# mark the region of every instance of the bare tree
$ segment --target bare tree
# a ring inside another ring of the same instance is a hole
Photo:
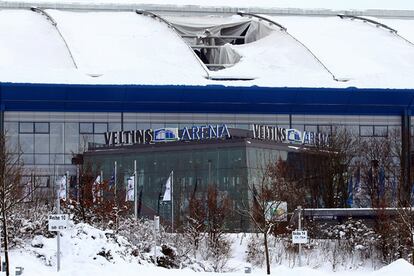
[[[226,217],[230,212],[230,198],[224,193],[219,191],[216,185],[209,185],[207,189],[207,209],[206,216],[207,222],[206,229],[208,237],[208,246],[210,254],[213,259],[213,267],[216,272],[222,271],[227,262],[230,251],[230,243],[225,237],[225,223]]]
[[[0,220],[2,225],[3,245],[5,257],[6,269],[6,276],[10,275],[9,263],[8,220],[11,214],[15,211],[17,206],[23,202],[34,193],[37,187],[36,182],[31,184],[30,189],[22,189],[22,177],[24,173],[23,165],[20,159],[21,155],[18,150],[15,155],[7,146],[7,138],[6,134],[0,134],[0,216],[1,214]]]
[[[400,225],[401,233],[401,238],[406,237],[408,238],[406,239],[410,242],[411,252],[411,262],[414,266],[414,208],[412,207],[401,207],[397,209],[401,221]]]
[[[399,164],[394,164],[398,158],[393,158],[393,145],[390,137],[386,136],[387,137],[371,137],[361,142],[360,149],[360,162],[362,185],[363,190],[365,193],[370,206],[377,208],[388,207],[391,202],[391,194],[393,187],[393,181],[398,182],[398,178],[395,178],[395,167]]]
[[[187,220],[187,224],[184,229],[184,234],[188,239],[190,241],[194,257],[196,258],[197,253],[200,243],[203,238],[203,234],[205,231],[206,212],[203,199],[199,197],[198,198],[194,192],[189,201],[188,213]]]
[[[271,162],[264,168],[257,182],[249,184],[249,191],[253,201],[249,204],[244,206],[244,210],[240,210],[243,214],[248,216],[258,231],[263,235],[264,239],[263,243],[266,263],[266,270],[267,274],[270,274],[270,259],[268,241],[268,237],[274,229],[287,215],[286,211],[283,210],[282,205],[289,201],[295,201],[295,186],[296,188],[298,183],[289,178],[289,171],[285,162],[280,159],[276,162]]]
[[[316,200],[322,200],[323,204],[322,207],[329,208],[342,208],[346,207],[349,195],[348,191],[349,173],[349,169],[351,166],[358,149],[358,139],[352,135],[350,131],[345,128],[335,128],[330,137],[328,144],[323,144],[315,149],[315,154],[307,154],[306,157],[309,161],[305,163],[305,167],[311,166],[313,171],[316,175],[317,187],[317,191],[311,191],[311,193]],[[317,205],[311,207],[319,207],[316,201]]]

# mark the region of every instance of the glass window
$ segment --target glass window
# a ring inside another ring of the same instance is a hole
[[[134,123],[124,123],[124,125],[123,129],[127,131],[128,130],[136,130],[136,124]]]
[[[154,129],[164,128],[165,124],[161,123],[151,123],[151,128]]]
[[[64,153],[64,130],[63,128],[64,124],[62,123],[51,123],[50,126],[50,152],[53,153]]]
[[[108,128],[108,124],[106,123],[95,123],[94,126],[94,133],[97,133],[98,134],[107,132]]]
[[[318,125],[318,132],[325,134],[331,134],[332,132],[332,126],[330,125]]]
[[[49,153],[49,135],[47,134],[37,134],[39,135],[35,135],[35,153]]]
[[[81,134],[80,137],[79,145],[79,149],[82,153],[82,151],[86,151],[88,148],[89,143],[93,142],[93,136],[95,135]],[[104,135],[102,134],[101,134],[102,136]]]
[[[51,155],[50,156],[50,164],[59,165],[64,164],[64,155],[62,154],[53,154]]]
[[[6,138],[6,144],[8,149],[12,152],[18,152],[18,124],[17,122],[13,123],[9,122],[5,122],[4,126],[5,130]]]
[[[33,133],[34,131],[34,126],[32,122],[20,122],[19,127],[19,132],[22,133]]]
[[[72,161],[73,155],[69,154],[66,154],[64,157],[64,163],[67,164],[72,164]]]
[[[5,133],[9,136],[14,135],[12,134],[16,134],[18,133],[18,129],[19,125],[17,122],[5,122],[4,125]]]
[[[19,141],[20,143],[20,149],[21,149],[23,153],[33,153],[34,151],[34,135],[32,134],[21,134],[20,137]]]
[[[236,124],[236,128],[243,129],[244,129],[248,130],[249,128],[249,124]]]
[[[45,134],[49,133],[49,123],[44,123],[36,122],[34,126],[35,128],[35,133],[41,133]]]
[[[23,154],[21,155],[21,159],[23,163],[23,164],[28,165],[30,165],[34,164],[34,155],[32,154]]]
[[[34,155],[35,159],[35,164],[49,164],[49,155],[47,154],[36,154]]]
[[[137,123],[137,128],[138,130],[143,129],[147,129],[151,128],[150,124],[148,123]]]
[[[304,125],[300,124],[293,124],[292,127],[294,129],[298,129],[296,130],[303,131],[304,129]]]
[[[48,176],[37,176],[35,180],[37,182],[37,186],[40,187],[47,188],[45,187],[50,187],[50,177]]]
[[[104,134],[95,134],[94,137],[94,143],[101,144],[105,144],[105,139]]]
[[[387,126],[374,126],[374,136],[381,137],[386,137],[388,133],[388,129]]]
[[[79,123],[79,133],[82,134],[89,134],[93,133],[93,123]]]
[[[314,132],[318,132],[317,127],[316,125],[305,125],[305,131]]]
[[[77,152],[79,148],[79,124],[77,123],[65,123],[65,132],[64,139],[65,153],[68,153]]]
[[[369,137],[373,136],[374,132],[373,131],[373,126],[360,126],[360,136],[365,137]]]
[[[119,123],[108,123],[108,131],[121,131],[121,124]]]

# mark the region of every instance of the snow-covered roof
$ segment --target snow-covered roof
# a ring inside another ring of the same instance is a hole
[[[180,16],[167,14],[162,17],[173,24],[187,24],[188,28],[204,26],[216,26],[226,24],[243,24],[248,21],[261,22],[254,28],[269,28],[257,40],[241,45],[224,45],[238,56],[234,65],[218,71],[209,71],[181,36],[165,22],[152,17],[138,14],[133,11],[77,11],[46,9],[44,13],[23,9],[2,9],[0,13],[0,81],[24,83],[138,84],[208,85],[213,84],[250,86],[254,85],[276,87],[341,87],[414,88],[414,18],[365,18],[384,24],[380,25],[361,19],[335,16],[269,15],[263,16],[287,29],[283,30],[277,25],[271,24],[266,20],[233,14]]]

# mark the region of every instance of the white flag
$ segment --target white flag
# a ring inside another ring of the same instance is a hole
[[[57,182],[58,190],[59,188],[58,193],[59,199],[67,200],[66,199],[67,190],[66,183],[66,175],[62,176]]]
[[[95,180],[93,184],[92,185],[92,192],[93,202],[95,202],[99,200],[101,196],[101,186],[100,188],[101,183],[101,179],[100,175],[98,175]]]
[[[167,180],[165,186],[165,190],[163,198],[163,201],[171,201],[171,181],[172,175],[171,173]]]
[[[135,181],[134,176],[131,176],[127,181],[127,185],[126,196],[125,201],[134,201],[135,199],[134,195],[135,187],[134,183]]]

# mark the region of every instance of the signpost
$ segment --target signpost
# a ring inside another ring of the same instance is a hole
[[[304,244],[308,243],[308,240],[307,231],[301,231],[297,230],[292,232],[292,242],[295,244]]]
[[[66,230],[68,225],[69,217],[69,215],[65,214],[50,214],[48,217],[48,230],[51,231],[56,231],[58,232],[62,230]]]
[[[156,263],[157,255],[157,234],[159,230],[159,216],[154,216],[154,258]]]
[[[48,230],[57,232],[57,270],[59,273],[60,267],[60,231],[67,229],[69,220],[69,215],[65,214],[60,214],[61,209],[60,207],[61,191],[62,187],[58,185],[57,193],[57,197],[56,204],[57,214],[50,214],[48,217]],[[69,172],[66,172],[65,176],[65,182],[66,180],[65,187],[65,199],[68,198],[68,182]],[[56,175],[55,178],[56,180]]]
[[[302,244],[306,244],[308,241],[307,231],[302,231],[301,222],[301,217],[302,207],[300,206],[297,207],[298,215],[298,230],[292,232],[292,241],[294,244],[298,244],[299,250],[299,266],[302,266],[302,250],[301,246]]]

